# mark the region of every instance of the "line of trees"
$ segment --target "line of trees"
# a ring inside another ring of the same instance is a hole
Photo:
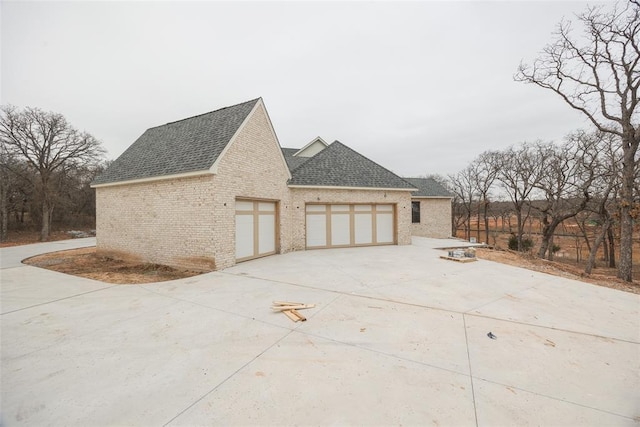
[[[41,241],[48,240],[53,224],[75,227],[85,227],[95,225],[95,195],[89,184],[104,168],[104,151],[101,142],[88,133],[77,130],[60,114],[27,107],[21,110],[12,106],[1,106],[0,111],[0,241],[6,241],[10,229],[28,229],[39,228]]]
[[[539,142],[522,144],[500,151],[483,153],[462,171],[449,177],[450,187],[456,195],[454,226],[465,225],[468,238],[472,208],[477,206],[478,221],[482,210],[485,221],[486,242],[489,241],[488,213],[490,192],[506,194],[511,202],[516,219],[517,248],[522,251],[524,228],[527,219],[534,211],[542,223],[542,239],[537,256],[553,259],[553,237],[558,227],[570,218],[589,219],[600,227],[592,243],[584,236],[590,249],[586,272],[591,272],[599,246],[607,239],[610,245],[605,245],[610,261],[614,261],[613,228],[618,229],[619,243],[618,278],[632,282],[633,231],[640,212],[638,148],[640,144],[640,119],[638,90],[640,86],[640,0],[590,7],[575,18],[582,33],[576,33],[573,21],[561,21],[551,41],[532,64],[521,63],[514,78],[518,81],[535,85],[556,95],[568,106],[584,115],[593,124],[594,132],[579,131],[571,134],[560,144]]]
[[[461,171],[445,179],[445,183],[454,194],[453,233],[462,227],[468,240],[472,235],[472,218],[477,218],[477,229],[484,232],[484,241],[490,242],[491,233],[490,220],[494,218],[494,232],[500,218],[503,232],[505,222],[512,231],[511,219],[515,217],[514,233],[518,251],[528,249],[525,239],[527,222],[534,218],[540,225],[540,244],[537,250],[537,256],[552,260],[555,254],[553,239],[559,228],[566,220],[575,219],[590,252],[585,270],[590,275],[595,263],[597,252],[606,240],[605,253],[611,266],[615,266],[615,235],[620,236],[623,201],[621,195],[624,182],[621,166],[624,155],[618,136],[596,130],[591,132],[579,131],[569,134],[562,143],[541,142],[524,143],[501,150],[484,152]],[[640,218],[640,161],[636,156],[632,194],[632,206],[628,211],[634,221]],[[587,234],[588,223],[595,233]]]
[[[578,15],[576,21],[582,32],[581,36],[576,34],[571,20],[563,20],[558,26],[552,42],[546,46],[538,58],[531,64],[521,63],[515,76],[515,80],[535,85],[556,95],[568,106],[584,115],[599,132],[613,136],[621,150],[621,159],[616,163],[620,172],[619,198],[620,226],[620,263],[617,276],[626,281],[632,281],[632,269],[633,225],[636,214],[634,186],[637,182],[638,150],[640,143],[640,114],[638,110],[640,79],[640,0],[631,0],[626,2],[590,7],[583,13]]]

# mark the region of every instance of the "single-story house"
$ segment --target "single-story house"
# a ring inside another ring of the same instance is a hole
[[[308,249],[376,245],[411,244],[412,192],[421,193],[421,189],[337,141],[329,144],[318,137],[300,149],[281,148],[261,98],[148,129],[91,184],[96,189],[97,251],[105,255],[198,270],[212,270],[230,267],[237,262],[278,253]]]

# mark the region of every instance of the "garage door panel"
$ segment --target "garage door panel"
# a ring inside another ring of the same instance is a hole
[[[236,211],[247,211],[252,212],[254,208],[254,202],[250,201],[242,200],[237,200],[236,203]]]
[[[254,252],[254,219],[253,215],[241,214],[236,216],[236,257],[237,259],[253,256]]]
[[[275,203],[273,202],[259,202],[258,204],[258,208],[260,212],[275,212]]]
[[[371,214],[354,214],[354,228],[355,244],[373,244],[372,219]]]
[[[308,204],[306,208],[306,230],[307,248],[319,248],[387,244],[393,244],[395,240],[395,209],[393,204],[340,204],[330,205]]]
[[[308,214],[307,217],[307,247],[323,247],[327,246],[326,235],[327,218],[325,214]]]
[[[350,216],[347,211],[347,214],[331,214],[331,246],[350,245]]]
[[[261,255],[275,252],[276,247],[275,232],[275,214],[259,214],[258,241],[258,255]]]
[[[376,216],[376,237],[377,243],[394,243],[394,228],[393,213],[378,213]]]
[[[276,213],[276,202],[272,202],[249,200],[236,200],[236,259],[243,260],[271,254],[275,253],[277,244]]]

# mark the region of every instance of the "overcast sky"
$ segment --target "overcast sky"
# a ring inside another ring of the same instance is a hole
[[[338,140],[402,176],[456,173],[481,152],[537,139],[560,141],[565,134],[589,124],[550,92],[512,80],[520,60],[531,61],[551,38],[558,22],[586,9],[587,3],[578,1],[484,2],[156,2],[50,2],[1,1],[1,102],[21,107],[30,106],[61,113],[77,128],[88,131],[105,143],[109,158],[116,158],[148,128],[262,96],[282,147],[301,147],[318,135],[328,142]]]

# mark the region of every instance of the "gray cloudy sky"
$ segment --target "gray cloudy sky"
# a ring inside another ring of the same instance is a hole
[[[1,102],[23,107],[32,106],[61,113],[77,128],[88,131],[105,143],[110,159],[118,156],[148,128],[262,96],[282,147],[301,147],[318,135],[330,142],[337,139],[404,177],[433,173],[449,174],[458,171],[481,152],[535,139],[558,140],[572,130],[588,126],[585,120],[554,95],[536,87],[512,81],[520,60],[532,60],[551,39],[551,33],[563,16],[569,18],[586,8],[586,2],[481,2],[133,2],[1,2]]]

